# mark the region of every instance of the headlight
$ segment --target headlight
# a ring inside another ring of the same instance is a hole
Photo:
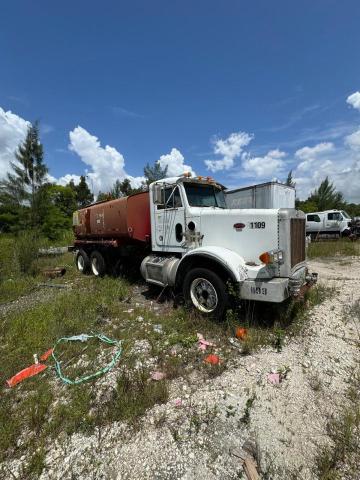
[[[279,264],[283,263],[284,256],[282,250],[273,250],[271,251],[265,252],[260,255],[259,258],[262,263],[267,264],[279,263]]]

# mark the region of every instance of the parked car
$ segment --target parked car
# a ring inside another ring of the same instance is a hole
[[[306,214],[306,234],[311,236],[312,240],[313,239],[320,235],[326,235],[349,236],[351,233],[351,217],[343,210],[328,210],[321,212],[312,212]]]

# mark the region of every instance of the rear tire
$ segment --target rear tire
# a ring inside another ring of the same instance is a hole
[[[187,273],[184,279],[183,292],[186,304],[194,308],[204,316],[218,319],[222,319],[228,306],[228,296],[224,280],[214,272],[204,268],[194,268]]]
[[[90,261],[89,257],[86,252],[82,249],[80,249],[77,253],[75,261],[77,269],[80,273],[86,274],[90,272]]]
[[[99,277],[103,277],[105,275],[106,271],[106,264],[103,255],[98,251],[93,251],[90,257],[91,270],[94,275]]]

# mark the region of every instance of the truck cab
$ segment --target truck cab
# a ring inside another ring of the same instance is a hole
[[[184,176],[160,180],[149,185],[151,226],[151,254],[145,257],[141,266],[141,272],[146,281],[161,286],[171,286],[183,290],[185,300],[206,315],[222,316],[228,299],[227,284],[231,281],[241,299],[272,302],[282,302],[291,295],[299,295],[303,286],[315,282],[315,277],[308,274],[305,256],[305,214],[294,209],[227,209],[223,186],[209,177],[194,177]]]
[[[343,210],[328,210],[321,212],[312,212],[306,214],[306,233],[314,239],[318,236],[326,235],[349,236],[351,232],[351,217]]]

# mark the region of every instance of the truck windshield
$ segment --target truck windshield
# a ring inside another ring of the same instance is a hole
[[[345,211],[341,211],[342,214],[345,218],[350,219],[351,218]]]
[[[223,191],[217,188],[212,185],[190,184],[184,183],[184,187],[187,195],[188,202],[190,206],[205,207],[212,207],[227,208]]]

